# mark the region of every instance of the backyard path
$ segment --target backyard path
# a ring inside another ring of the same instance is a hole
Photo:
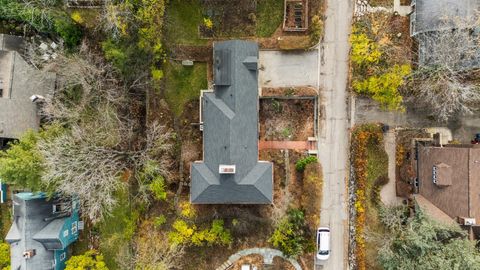
[[[312,150],[316,149],[316,145],[312,142],[308,141],[259,141],[259,150],[266,149],[283,149],[304,150]]]
[[[323,265],[323,269],[337,270],[348,269],[348,235],[347,194],[349,131],[350,125],[348,111],[349,113],[347,86],[349,68],[349,37],[353,12],[353,1],[347,0],[327,0],[324,40],[319,44],[319,88],[321,93],[320,102],[321,106],[320,111],[319,132],[318,136],[319,140],[318,155],[323,168],[324,179],[323,194],[320,217],[321,226],[329,226],[331,230],[331,256]]]

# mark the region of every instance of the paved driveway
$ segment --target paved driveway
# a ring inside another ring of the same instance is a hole
[[[318,87],[318,76],[319,72],[318,67],[318,50],[312,50],[310,51],[297,51],[293,52],[271,51],[259,51],[259,58],[260,64],[259,81],[260,87],[278,87],[301,86],[309,86]]]

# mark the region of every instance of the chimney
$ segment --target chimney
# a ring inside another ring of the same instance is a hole
[[[433,144],[436,146],[442,146],[441,143],[441,135],[440,133],[437,133],[433,134]]]

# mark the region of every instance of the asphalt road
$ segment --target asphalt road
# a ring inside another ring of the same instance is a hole
[[[317,267],[317,269],[328,269],[335,270],[348,269],[348,237],[347,192],[349,133],[350,124],[347,87],[349,50],[349,36],[353,11],[353,1],[347,0],[327,0],[327,4],[324,41],[319,44],[319,56],[318,60],[320,65],[319,82],[322,104],[321,113],[323,117],[319,126],[319,158],[323,167],[324,179],[323,194],[321,214],[321,225],[331,227],[331,255],[328,261],[322,263],[323,267]]]

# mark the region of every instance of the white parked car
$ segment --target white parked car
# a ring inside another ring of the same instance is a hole
[[[330,229],[327,227],[319,227],[317,230],[317,236],[316,234],[317,242],[317,247],[316,258],[323,261],[328,259],[330,255]]]

